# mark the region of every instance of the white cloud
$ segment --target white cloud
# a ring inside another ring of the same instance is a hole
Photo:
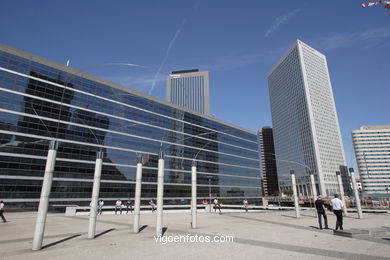
[[[277,17],[271,26],[267,31],[264,36],[266,38],[276,30],[283,24],[293,17],[296,14],[301,10],[299,9],[294,9],[288,13],[281,16]]]
[[[202,65],[196,66],[197,67],[205,70],[212,71],[224,71],[231,70],[251,64],[256,63],[260,64],[271,57],[281,55],[285,50],[284,46],[283,48],[277,48],[270,50],[266,52],[257,51],[247,52],[232,52],[224,56],[208,62]]]
[[[386,26],[380,28],[368,29],[351,33],[343,33],[323,36],[314,41],[316,48],[323,50],[334,50],[340,48],[346,47],[355,44],[360,44],[363,48],[367,48],[377,44],[379,42],[386,38],[390,37],[390,26]]]
[[[155,76],[150,74],[148,75],[131,75],[109,76],[103,77],[107,80],[114,82],[123,86],[137,90],[145,93],[149,92],[146,90],[151,87],[150,86],[154,84],[154,85],[159,84],[166,81],[165,75],[161,74],[155,78]]]

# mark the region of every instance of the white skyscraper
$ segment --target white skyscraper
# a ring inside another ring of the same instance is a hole
[[[363,126],[359,128],[361,129],[352,131],[352,137],[355,153],[357,163],[364,193],[371,195],[371,194],[388,196],[390,187],[390,125],[384,126]]]
[[[298,192],[303,195],[311,193],[309,172],[313,172],[315,179],[318,194],[329,195],[339,192],[336,171],[340,171],[340,166],[346,166],[343,146],[327,64],[326,57],[321,53],[302,42],[297,40],[293,45],[268,74],[268,81],[276,158],[279,183],[281,190],[291,188],[290,170],[294,170],[297,180]]]
[[[209,83],[209,78],[208,71],[200,71],[196,69],[192,70],[176,71],[167,76],[167,101],[181,106],[189,109],[195,111],[209,115],[210,113],[210,106]]]

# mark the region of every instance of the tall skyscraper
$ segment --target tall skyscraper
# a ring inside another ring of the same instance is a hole
[[[263,192],[264,196],[271,196],[278,195],[279,191],[278,184],[278,180],[276,164],[274,144],[273,136],[273,132],[271,127],[264,127],[258,130],[260,149],[260,154],[261,158],[260,159],[261,163],[263,186]]]
[[[291,188],[290,170],[294,170],[297,180],[298,192],[303,195],[311,193],[309,172],[313,172],[315,179],[318,194],[329,195],[339,192],[336,171],[340,171],[340,166],[346,166],[345,157],[329,74],[326,57],[321,53],[301,41],[297,40],[293,45],[268,74],[268,81],[275,147],[279,185],[282,190]]]
[[[388,196],[390,187],[390,125],[383,126],[363,126],[358,130],[352,131],[352,139],[357,163],[364,193],[371,195],[383,195]]]
[[[194,111],[209,115],[210,113],[210,106],[209,83],[209,78],[208,71],[199,71],[197,68],[192,70],[174,71],[169,75],[167,77],[167,101],[176,104]]]

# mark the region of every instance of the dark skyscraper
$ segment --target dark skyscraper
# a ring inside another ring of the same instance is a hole
[[[278,180],[276,164],[275,151],[273,137],[273,131],[271,127],[264,127],[259,130],[260,154],[261,158],[263,181],[263,190],[264,196],[270,196],[277,195],[279,191],[278,184]]]

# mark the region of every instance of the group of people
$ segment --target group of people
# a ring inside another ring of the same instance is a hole
[[[323,229],[322,221],[322,217],[324,219],[325,229],[329,229],[326,212],[326,209],[330,210],[334,211],[333,212],[336,216],[336,225],[335,230],[339,230],[337,229],[343,230],[343,215],[342,211],[345,206],[342,201],[337,197],[340,197],[336,194],[335,193],[335,198],[332,199],[328,205],[325,201],[324,201],[322,196],[320,195],[315,202],[315,205],[317,213],[319,226],[319,229]]]
[[[130,213],[133,213],[134,208],[133,206],[133,202],[130,198],[126,203],[125,205],[126,209],[126,214]],[[122,202],[119,198],[115,203],[115,208],[114,206],[115,214],[119,211],[121,215],[123,206]],[[97,206],[97,214],[101,215],[103,210],[104,202],[102,199],[100,199]],[[153,212],[156,210],[156,205],[153,199],[149,201],[149,205],[151,206],[152,213]],[[2,214],[1,215],[2,217]]]
[[[130,213],[134,212],[133,211],[133,203],[131,199],[130,199],[126,202],[125,207],[126,205],[126,213],[127,215],[130,210]],[[122,214],[122,202],[119,198],[115,203],[115,214],[117,214],[117,211],[120,211],[120,214]],[[98,203],[97,210],[97,214],[101,215],[103,210],[104,202],[101,198]]]
[[[220,201],[216,198],[215,197],[213,201],[214,207],[214,212],[218,211],[216,210],[218,209],[220,214],[222,214],[221,209],[221,205]],[[248,211],[248,206],[249,204],[247,199],[244,199],[243,202],[243,208],[244,208],[247,213]],[[207,204],[207,201],[205,200],[203,200],[203,204]]]

